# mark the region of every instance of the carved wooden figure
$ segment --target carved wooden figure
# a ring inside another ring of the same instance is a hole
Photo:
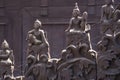
[[[37,57],[38,60],[39,58],[41,55],[41,54],[45,54],[50,58],[49,48],[49,44],[45,35],[45,34],[44,30],[41,29],[42,25],[40,21],[38,20],[36,20],[34,24],[34,29],[32,29],[32,30],[28,32],[27,41],[28,39],[28,54],[29,54],[33,55]]]
[[[69,26],[66,30],[67,38],[67,45],[73,44],[73,45],[77,46],[81,43],[85,43],[89,45],[88,35],[87,34],[90,30],[90,25],[89,27],[87,23],[87,19],[88,15],[87,12],[84,12],[82,16],[80,16],[80,11],[77,3],[76,2],[75,7],[73,10],[73,14],[72,12],[73,15],[71,19],[70,20]]]
[[[114,5],[113,7],[114,0],[105,0],[106,4],[102,6],[101,11],[101,25],[102,23],[101,32],[103,36],[109,29],[112,33],[113,36],[115,29],[115,27],[113,25],[114,9]]]
[[[12,51],[9,47],[9,45],[5,39],[2,43],[2,47],[1,45],[2,49],[1,51],[0,49],[0,77],[1,79],[5,79],[6,75],[7,76],[13,77],[14,65],[14,60],[13,49]]]

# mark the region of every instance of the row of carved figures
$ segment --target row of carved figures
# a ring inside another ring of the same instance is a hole
[[[90,26],[87,22],[88,14],[87,12],[84,12],[82,16],[80,16],[80,11],[77,3],[76,3],[72,13],[73,14],[68,27],[65,32],[67,40],[66,41],[67,45],[66,49],[62,50],[61,52],[61,56],[59,59],[55,58],[51,58],[50,53],[50,48],[45,31],[42,28],[42,24],[40,23],[42,22],[37,19],[34,24],[34,29],[33,29],[29,31],[26,39],[28,43],[27,52],[27,64],[24,71],[24,75],[21,79],[30,80],[120,80],[120,34],[119,30],[120,20],[120,5],[118,5],[115,9],[113,5],[114,4],[114,0],[105,0],[106,3],[100,8],[102,9],[101,14],[101,19],[100,21],[102,38],[101,39],[96,45],[96,46],[98,50],[96,51],[92,49],[90,34],[91,27]],[[13,76],[14,66],[14,59],[13,52],[9,47],[8,43],[5,40],[2,44],[2,49],[4,49],[0,51],[0,76],[1,80],[8,80],[17,79]],[[107,34],[108,30],[110,30],[111,34]]]

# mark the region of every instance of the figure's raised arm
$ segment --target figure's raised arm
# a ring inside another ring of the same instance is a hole
[[[10,58],[12,62],[12,64],[13,66],[15,61],[14,58],[13,50],[10,50]]]
[[[87,23],[88,13],[85,11],[82,16],[82,20],[81,24],[80,24],[83,31],[85,31]]]

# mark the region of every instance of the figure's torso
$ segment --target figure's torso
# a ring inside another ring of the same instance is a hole
[[[82,31],[81,27],[80,23],[81,25],[82,19],[83,18],[79,17],[77,18],[72,18],[72,29],[69,31]]]
[[[5,50],[6,51],[2,50],[0,51],[0,54],[1,56],[4,56],[3,59],[2,58],[0,62],[3,64],[4,64],[4,63],[7,64],[8,63],[8,66],[9,64],[12,64],[12,60],[11,60],[11,51],[10,50]],[[7,57],[9,55],[9,57]],[[6,56],[6,57],[5,57]]]
[[[104,5],[106,6],[103,6],[104,15],[107,20],[111,19],[112,17],[112,16],[114,9],[112,5],[110,6]]]
[[[38,40],[42,41],[42,32],[44,31],[40,30],[36,31],[34,29],[30,31],[29,34],[33,34],[36,38]]]

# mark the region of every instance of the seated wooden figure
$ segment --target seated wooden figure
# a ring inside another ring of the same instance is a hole
[[[40,21],[38,20],[36,20],[34,24],[34,29],[30,30],[28,33],[27,39],[28,43],[28,55],[31,54],[37,57],[38,60],[40,55],[41,57],[41,54],[45,54],[50,58],[49,48],[49,44],[45,35],[45,34],[44,30],[41,29],[42,25]]]
[[[0,50],[0,78],[5,79],[3,78],[7,75],[13,76],[14,66],[14,60],[13,49],[12,51],[9,47],[9,45],[5,39],[2,43],[2,50]]]
[[[76,46],[80,44],[78,43],[85,43],[89,44],[88,37],[87,33],[90,31],[90,26],[88,26],[87,21],[88,13],[86,12],[85,11],[81,17],[80,15],[80,11],[78,6],[76,2],[75,7],[73,10],[73,14],[72,12],[73,15],[71,19],[70,20],[69,26],[66,30],[67,38],[67,45],[71,45],[72,44]]]

